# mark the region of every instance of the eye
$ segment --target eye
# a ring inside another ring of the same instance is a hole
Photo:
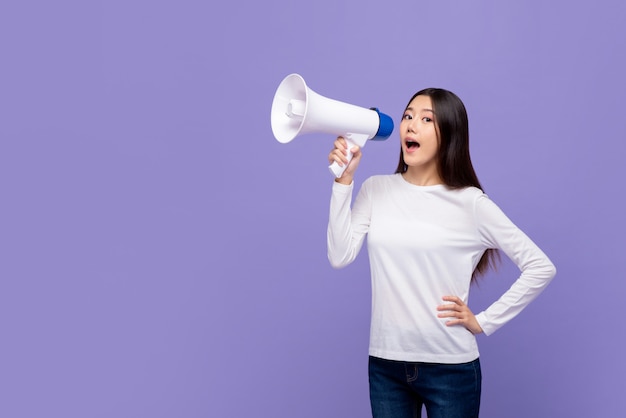
[[[409,120],[413,119],[412,115],[408,113],[405,113],[402,117],[403,120]]]
[[[429,117],[424,117],[421,119],[425,122],[432,122],[433,120]]]

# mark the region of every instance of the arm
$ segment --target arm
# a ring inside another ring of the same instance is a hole
[[[358,148],[353,150],[354,155],[348,167],[340,178],[336,179],[333,185],[330,206],[329,220],[327,232],[327,253],[330,264],[335,268],[341,268],[353,262],[360,250],[369,227],[370,216],[369,211],[370,206],[365,184],[358,195],[353,208],[351,209],[352,194],[354,185],[353,180],[354,173],[362,155]],[[346,147],[342,137],[335,140],[335,147],[329,156],[330,163],[337,161],[340,165],[347,162],[342,158],[345,154]]]
[[[480,195],[476,202],[475,213],[481,238],[488,248],[499,248],[517,265],[521,272],[520,276],[506,292],[494,303],[484,311],[476,315],[476,320],[485,334],[489,335],[516,316],[542,292],[556,274],[555,266],[537,245],[508,219],[504,213],[485,195]]]

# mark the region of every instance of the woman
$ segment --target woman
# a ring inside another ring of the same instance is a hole
[[[349,164],[346,158],[346,141],[338,137],[328,159],[348,167],[333,185],[328,230],[328,256],[332,266],[338,268],[348,265],[355,259],[367,234],[372,284],[372,310],[369,355],[370,400],[374,417],[418,417],[424,405],[429,418],[478,417],[481,386],[479,355],[475,335],[481,333],[489,335],[514,317],[544,289],[556,273],[555,267],[544,253],[483,193],[470,159],[467,112],[460,99],[448,90],[430,88],[420,91],[411,98],[400,123],[401,152],[397,172],[392,175],[373,176],[364,182],[351,208],[354,175],[363,154],[357,146],[352,149],[353,157]],[[521,269],[521,275],[501,298],[484,311],[475,315],[467,305],[470,283],[498,259],[498,249],[503,252]]]

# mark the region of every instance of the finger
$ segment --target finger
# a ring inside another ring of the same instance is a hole
[[[450,321],[445,322],[446,326],[451,326],[464,325],[463,321],[459,320],[450,320]]]
[[[458,311],[460,312],[463,308],[464,307],[457,304],[452,303],[448,303],[446,304],[438,305],[437,310],[442,311]]]
[[[456,310],[447,310],[449,311],[442,312],[438,314],[439,317],[444,318],[455,318],[462,321],[467,321],[470,316],[469,316],[467,311],[461,310],[460,311]]]
[[[347,144],[343,138],[339,137],[340,139],[335,140],[334,148],[332,152],[336,152],[337,155],[341,158],[344,163],[348,163],[347,156],[349,151],[353,153],[358,152],[358,146],[356,151],[354,150],[355,146],[350,151]]]
[[[342,136],[338,136],[334,143],[335,148],[345,150],[347,149],[347,144],[346,140]]]
[[[331,164],[338,161],[337,160],[336,154],[337,150],[335,149],[334,149],[329,153],[328,158],[328,160]]]
[[[345,153],[346,152],[336,148],[334,149],[333,149],[329,155],[329,162],[336,162],[341,165],[342,165],[348,162]]]
[[[460,297],[448,295],[449,296],[443,296],[442,299],[449,302],[454,303],[461,306],[465,305],[463,301]]]

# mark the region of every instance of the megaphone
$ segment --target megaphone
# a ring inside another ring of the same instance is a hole
[[[316,132],[326,133],[345,137],[349,149],[356,145],[363,148],[368,140],[386,140],[391,134],[394,127],[393,120],[387,115],[380,112],[375,108],[368,109],[331,99],[320,95],[308,88],[303,78],[298,74],[290,74],[280,83],[273,100],[271,112],[271,123],[274,136],[280,143],[288,143],[299,135]],[[343,173],[347,165],[341,167],[335,162],[329,166],[330,170],[338,179]],[[348,152],[348,162],[352,157],[352,153]]]

